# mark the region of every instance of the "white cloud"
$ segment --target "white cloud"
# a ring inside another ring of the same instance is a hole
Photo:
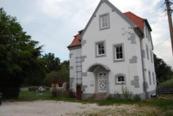
[[[155,52],[158,56],[162,58],[168,63],[173,66],[171,52],[171,48],[169,39],[169,33],[166,15],[167,14],[163,12],[165,7],[161,8],[164,4],[160,4],[161,0],[144,0],[146,1],[140,0],[130,0],[126,1],[120,0],[110,0],[115,6],[123,12],[130,11],[131,11],[137,14],[137,15],[148,19],[151,26],[153,30],[152,34],[153,38],[153,42],[155,47]],[[73,28],[76,32],[84,27],[88,21],[96,7],[99,2],[99,0],[75,0],[77,1],[71,0],[36,0],[40,2],[39,3],[43,12],[47,15],[53,17],[65,19],[69,25],[73,26]]]
[[[64,7],[63,0],[36,0],[36,4],[39,6],[37,6],[45,15],[53,17],[59,17],[65,14],[66,12],[66,8]]]
[[[23,14],[21,19],[23,24],[25,25],[27,31],[32,34],[33,38],[38,38],[40,37],[39,41],[45,45],[46,51],[50,50],[50,52],[53,52],[62,59],[68,59],[68,51],[66,47],[71,41],[74,34],[85,26],[95,9],[100,0],[30,0],[30,5],[28,1],[26,5],[25,0],[19,0],[22,4],[27,6],[31,5],[27,11],[31,11]],[[152,30],[153,41],[155,48],[155,52],[158,56],[162,58],[169,64],[173,66],[173,60],[172,56],[170,38],[166,12],[164,12],[165,8],[163,4],[163,0],[130,0],[126,1],[122,0],[108,0],[111,2],[119,9],[123,12],[131,11],[140,16],[148,19],[153,31]],[[11,12],[19,12],[19,16],[20,18],[21,9],[16,1],[16,5],[14,2],[11,6],[15,6],[13,11],[13,7],[9,7]],[[3,4],[7,7],[9,3],[13,3],[9,1],[11,0],[6,0]],[[36,26],[32,28],[31,25]],[[27,29],[28,27],[30,27],[28,31]],[[21,7],[24,8],[26,7]]]

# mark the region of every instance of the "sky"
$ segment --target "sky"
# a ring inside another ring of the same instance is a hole
[[[43,44],[43,54],[49,52],[54,53],[56,57],[58,57],[62,60],[69,60],[69,52],[67,47],[71,42],[75,34],[80,30],[84,28],[95,9],[100,1],[101,0],[0,0],[0,7],[4,8],[5,11],[10,15],[16,17],[18,22],[22,25],[23,29],[27,32],[27,34],[31,35],[33,40],[39,41],[41,46]],[[122,12],[131,11],[141,17],[148,19],[152,29],[152,35],[154,47],[154,53],[159,57],[163,59],[168,64],[173,67],[173,57],[171,48],[171,44],[168,25],[167,17],[163,0],[108,0],[111,2]]]

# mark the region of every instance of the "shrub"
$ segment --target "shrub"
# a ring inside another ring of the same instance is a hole
[[[136,101],[141,101],[141,99],[139,95],[136,95],[132,98]]]
[[[37,91],[38,89],[38,87],[34,86],[32,86],[28,88],[28,91]]]
[[[128,87],[122,87],[122,95],[124,96],[121,96],[125,99],[131,99],[132,97],[132,93],[126,88]]]

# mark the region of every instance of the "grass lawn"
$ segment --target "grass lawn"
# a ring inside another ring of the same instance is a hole
[[[160,84],[161,87],[169,87],[173,88],[173,78],[171,79],[166,81]]]
[[[18,100],[21,101],[26,101],[43,100],[54,100],[58,101],[75,102],[79,102],[84,104],[91,103],[96,103],[99,105],[119,105],[128,105],[133,106],[133,105],[137,106],[136,109],[138,109],[139,112],[137,113],[143,112],[143,114],[154,116],[157,116],[157,113],[161,114],[164,116],[173,116],[173,95],[169,94],[170,95],[162,95],[157,98],[155,98],[147,100],[142,101],[136,100],[137,101],[133,100],[115,99],[111,98],[103,100],[93,100],[95,99],[81,100],[81,101],[74,99],[76,98],[71,98],[67,96],[63,96],[57,97],[56,98],[51,96],[51,93],[48,91],[45,92],[41,94],[42,93],[35,92],[31,92],[25,89],[26,90],[21,90],[21,92]],[[112,112],[114,115],[115,111],[110,109],[110,111],[108,110],[106,111]],[[125,111],[121,111],[126,114],[123,115],[127,115],[129,113]],[[98,111],[103,113],[101,114],[107,113],[104,111],[100,111]],[[104,115],[109,115],[107,114],[106,114]],[[131,115],[136,115],[134,114],[133,114]],[[144,116],[142,115],[141,115],[139,116]],[[97,111],[96,114],[98,113]],[[126,110],[125,108],[124,110]]]

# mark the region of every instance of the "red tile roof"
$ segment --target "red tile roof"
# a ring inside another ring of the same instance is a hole
[[[73,40],[72,43],[67,47],[70,48],[77,47],[81,45],[81,43],[80,34],[76,34],[78,35],[75,35]]]
[[[135,26],[140,28],[141,30],[141,32],[142,30],[143,32],[145,21],[146,20],[138,16],[131,12],[125,12],[127,13],[123,13]],[[72,42],[68,47],[69,48],[71,48],[81,46],[81,42],[80,33],[75,36],[74,37],[73,41]]]
[[[142,30],[144,29],[144,27],[145,19],[142,18],[138,16],[131,12],[125,12],[127,13],[122,13],[127,17],[128,17],[129,20],[132,21],[133,24],[138,27]]]

